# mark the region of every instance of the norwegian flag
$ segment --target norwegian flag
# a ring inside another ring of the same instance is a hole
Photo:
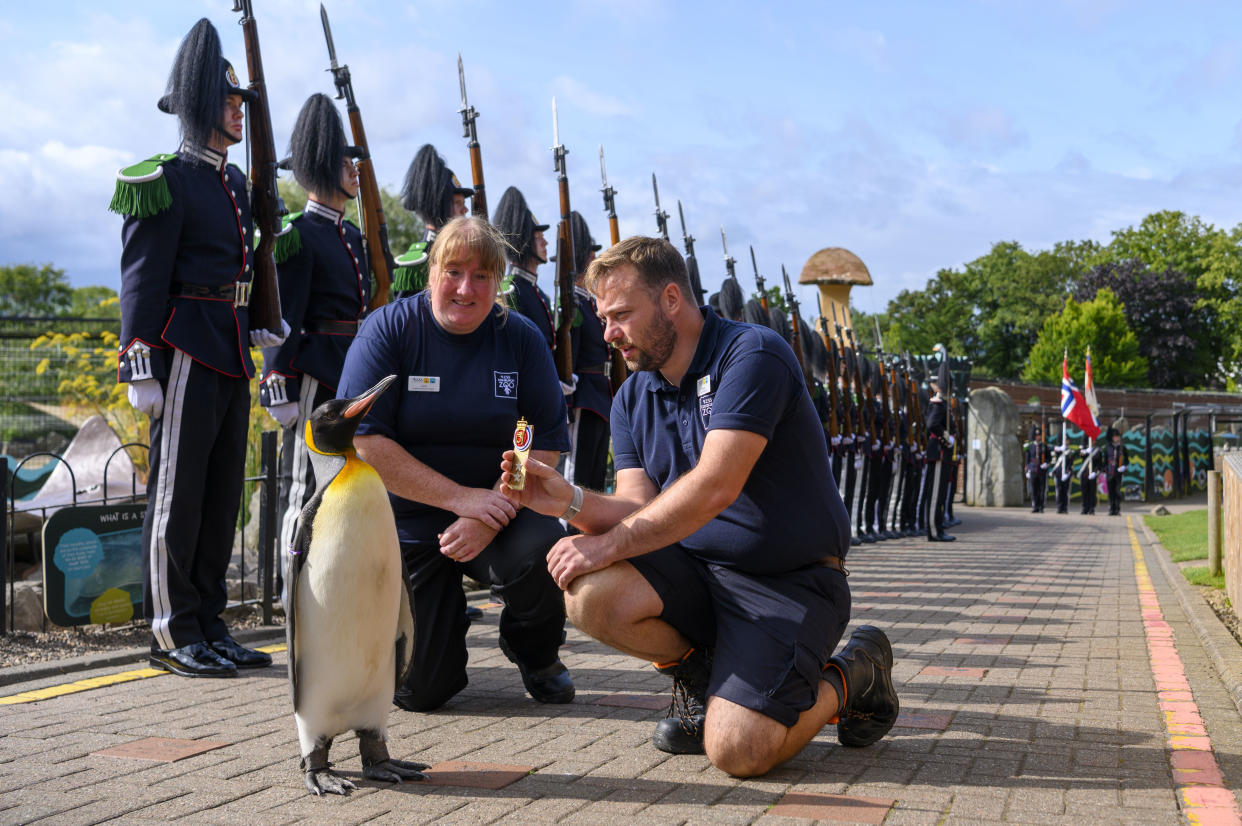
[[[1063,419],[1077,425],[1090,439],[1098,438],[1100,427],[1084,396],[1075,386],[1068,372],[1068,362],[1067,357],[1063,361],[1063,376],[1061,390],[1061,410]]]
[[[1085,375],[1083,393],[1086,404],[1096,422],[1098,429],[1099,405],[1096,398],[1093,377],[1089,346],[1086,351],[1085,362]]]

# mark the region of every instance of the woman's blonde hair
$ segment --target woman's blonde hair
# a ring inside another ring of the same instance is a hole
[[[439,271],[446,265],[464,263],[474,258],[483,270],[492,276],[499,303],[500,284],[506,267],[506,252],[508,245],[500,231],[484,219],[476,216],[459,216],[449,221],[437,235],[431,248],[429,283],[436,278]]]

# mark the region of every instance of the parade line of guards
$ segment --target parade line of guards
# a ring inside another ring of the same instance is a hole
[[[347,203],[359,195],[358,148],[349,146],[334,102],[319,93],[306,100],[293,130],[286,166],[309,195],[304,211],[286,217],[274,248],[283,318],[277,333],[248,318],[255,240],[248,181],[225,155],[243,136],[243,104],[254,97],[222,56],[215,28],[204,18],[184,39],[159,109],[180,119],[182,147],[121,171],[111,208],[124,216],[119,374],[133,406],[151,418],[149,505],[143,529],[145,611],[153,632],[151,663],[182,676],[232,676],[240,669],[269,666],[270,655],[238,645],[220,617],[227,600],[224,582],[240,498],[248,427],[252,347],[262,349],[261,404],[283,430],[280,548],[293,547],[299,514],[316,492],[307,422],[316,408],[336,396],[346,358],[372,300],[371,268],[362,232],[344,217]],[[948,541],[960,423],[951,400],[947,355],[941,350],[939,372],[920,387],[908,362],[863,358],[850,336],[813,334],[794,308],[795,330],[782,314],[764,311],[731,276],[708,303],[718,318],[757,323],[797,342],[807,389],[820,418],[832,473],[849,516],[851,545],[924,533],[930,541]],[[565,478],[590,491],[603,491],[609,451],[610,355],[594,297],[579,283],[574,292],[573,381],[560,383],[569,417]],[[573,699],[573,683],[555,653],[563,637],[564,607],[547,605],[546,571],[523,571],[491,584],[508,606],[538,602],[525,626],[501,621],[501,647],[517,665],[528,693],[537,701],[559,703]],[[392,261],[395,302],[422,301],[438,233],[466,211],[473,189],[462,185],[432,145],[419,148],[405,177],[401,201],[425,226],[424,238]],[[510,186],[491,215],[509,250],[501,293],[509,308],[531,321],[551,351],[559,310],[540,287],[538,269],[550,259],[544,231],[519,191]],[[571,215],[575,273],[584,274],[598,249],[580,214]],[[555,619],[542,653],[523,646],[519,631],[539,627],[539,610]],[[495,396],[513,395],[521,374],[495,372]],[[464,677],[442,698],[397,700],[403,708],[434,708],[464,684]],[[877,669],[891,668],[891,653],[886,640],[867,649]],[[439,376],[409,376],[409,390],[440,391]],[[844,668],[845,684],[827,671],[845,716],[851,670]],[[701,751],[704,672],[699,671],[698,742],[674,748]],[[661,669],[688,675],[692,654]],[[824,560],[842,573],[843,548]],[[853,639],[837,660],[867,647]],[[882,716],[896,718],[895,694]],[[581,508],[581,491],[564,518]],[[464,629],[459,654],[464,675]]]
[[[1081,514],[1094,516],[1098,493],[1099,480],[1102,474],[1106,486],[1110,516],[1120,516],[1123,498],[1122,480],[1129,461],[1127,450],[1116,427],[1109,427],[1103,441],[1097,444],[1083,433],[1081,446],[1075,447],[1063,442],[1051,446],[1044,440],[1041,425],[1035,422],[1031,428],[1025,451],[1024,469],[1033,513],[1043,513],[1050,474],[1054,482],[1057,513],[1068,514],[1071,482],[1076,475],[1082,491]]]

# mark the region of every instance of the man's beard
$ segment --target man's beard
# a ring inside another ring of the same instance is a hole
[[[631,371],[647,371],[660,369],[672,355],[676,342],[676,331],[670,320],[661,314],[652,320],[640,333],[644,346],[640,346],[637,340],[630,340],[636,351],[634,361],[625,362]]]

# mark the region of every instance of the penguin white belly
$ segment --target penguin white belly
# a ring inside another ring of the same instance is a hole
[[[395,681],[395,650],[402,583],[400,552],[395,523],[387,493],[376,471],[352,457],[324,492],[311,529],[311,543],[297,583],[295,639],[300,703],[295,713],[303,755],[309,752],[318,737],[331,737],[353,729],[374,729],[384,734]]]

